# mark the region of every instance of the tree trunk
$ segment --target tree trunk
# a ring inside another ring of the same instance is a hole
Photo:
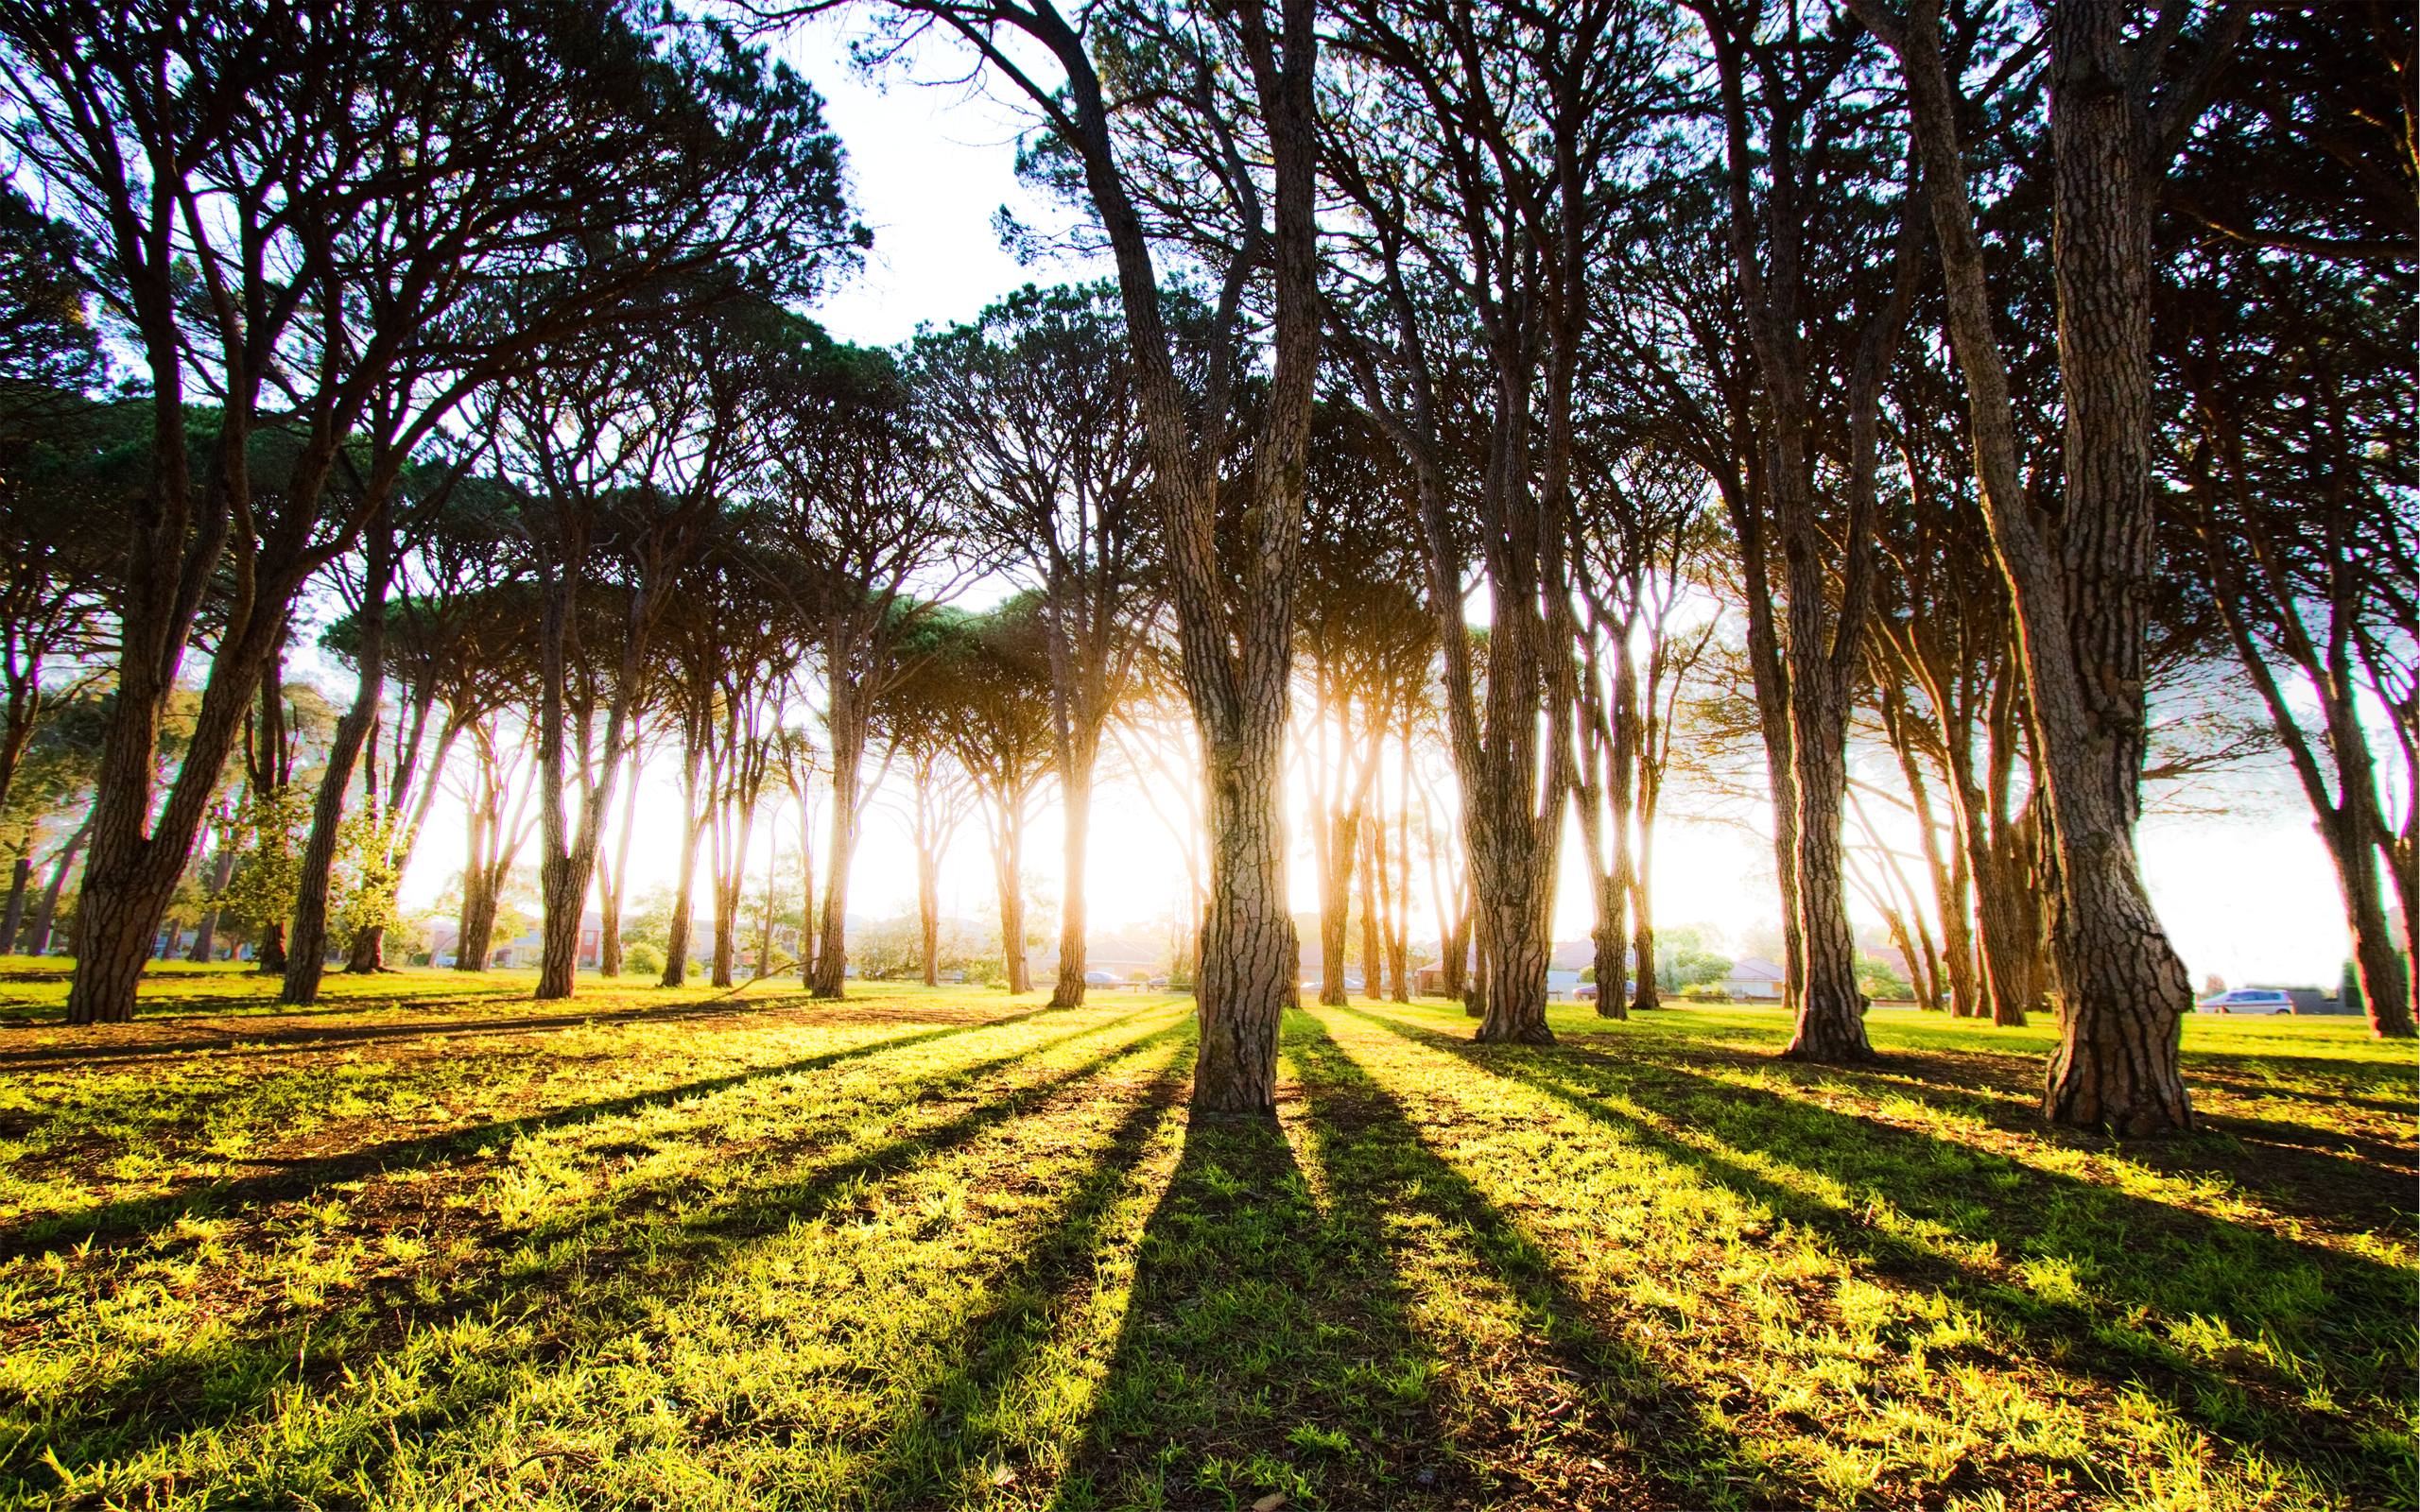
[[[693,929],[694,876],[700,843],[709,817],[700,810],[699,790],[703,753],[694,742],[685,747],[682,788],[683,828],[675,883],[675,896],[668,929],[666,958],[659,985],[668,988],[685,985]]]
[[[1792,679],[1793,784],[1798,799],[1796,886],[1803,966],[1795,1033],[1783,1057],[1829,1064],[1857,1063],[1874,1058],[1863,1026],[1863,997],[1857,979],[1854,938],[1848,920],[1841,828],[1846,789],[1845,715],[1841,690],[1831,685],[1827,671],[1816,677]]]
[[[89,815],[60,852],[32,922],[29,937],[26,942],[26,954],[37,956],[46,954],[49,949],[58,905],[67,880],[90,835],[92,821]]]
[[[206,906],[198,923],[195,939],[188,959],[198,963],[208,963],[216,953],[215,937],[220,909],[215,902]],[[222,894],[231,882],[235,857],[222,830],[219,844],[213,858],[208,895],[214,900]]]
[[[383,656],[388,585],[392,576],[393,535],[383,507],[364,536],[364,593],[356,622],[361,626],[355,696],[337,726],[314,802],[312,824],[300,865],[291,954],[285,967],[279,1001],[291,1006],[316,1004],[326,963],[331,880],[345,804],[356,763],[378,715],[384,686]]]
[[[2412,1039],[2415,1031],[2411,1002],[2411,986],[2384,907],[2377,867],[2377,853],[2371,835],[2353,815],[2341,810],[2322,822],[2322,832],[2335,856],[2339,880],[2346,909],[2348,935],[2371,1027],[2376,1038]]]
[[[1022,891],[1022,804],[1012,796],[1001,799],[994,837],[994,865],[1000,919],[1004,974],[1010,993],[1024,993],[1032,990],[1025,940],[1025,911]]]
[[[1093,752],[1087,748],[1074,749],[1071,760],[1061,765],[1063,816],[1062,913],[1057,979],[1048,1006],[1056,1008],[1080,1006],[1085,991],[1087,911],[1085,884],[1089,845],[1089,821],[1093,782]]]
[[[1362,927],[1361,936],[1365,998],[1374,1002],[1384,1000],[1382,933],[1385,907],[1382,896],[1384,882],[1379,822],[1365,817],[1360,826]]]
[[[350,944],[346,971],[353,974],[375,974],[386,970],[383,958],[384,924],[372,924],[355,932]]]
[[[2014,600],[2057,885],[2048,899],[2063,1036],[2045,1082],[2044,1113],[2054,1122],[2133,1136],[2188,1129],[2192,1119],[2177,1051],[2183,1016],[2191,1009],[2191,984],[2150,902],[2134,845],[2144,734],[2145,633],[2153,571],[2150,335],[2151,219],[2146,136],[2129,83],[2126,0],[2062,0],[2049,13],[2055,276],[2060,377],[2066,416],[2059,538],[2055,544],[2031,512],[2014,432],[2011,400],[1959,145],[1956,111],[1934,9],[1921,8],[1898,39],[1945,280],[1951,346],[1969,390],[1971,438],[1993,542]]]
[[[466,871],[463,902],[458,928],[456,971],[482,973],[489,970],[494,948],[493,936],[499,902],[494,890],[487,885],[483,876],[475,889],[473,876]]]
[[[1296,978],[1299,948],[1286,891],[1282,747],[1287,712],[1281,685],[1274,696],[1243,712],[1232,737],[1203,730],[1212,888],[1197,996],[1201,1038],[1191,1101],[1197,1108],[1227,1113],[1273,1113],[1279,1028]]]
[[[917,858],[917,890],[922,973],[923,983],[928,987],[939,987],[939,878],[940,857],[934,845],[924,843],[919,845]]]
[[[582,912],[594,870],[595,842],[593,832],[584,837],[585,844],[576,842],[569,855],[549,855],[541,862],[541,886],[544,911],[540,975],[534,997],[543,1002],[573,995]]]
[[[1345,971],[1349,950],[1351,897],[1356,860],[1355,829],[1357,816],[1342,812],[1314,813],[1312,822],[1317,825],[1322,876],[1321,905],[1321,946],[1322,954],[1319,1003],[1332,1007],[1346,1004]]]
[[[282,976],[286,967],[288,959],[285,926],[283,922],[273,922],[263,926],[256,953],[255,969],[258,974]],[[79,923],[78,953],[82,950]]]
[[[14,954],[24,916],[26,897],[28,891],[33,865],[31,855],[19,854],[11,866],[9,890],[4,913],[0,913],[0,955]]]
[[[831,694],[828,715],[832,753],[833,809],[820,932],[820,945],[808,988],[815,998],[838,999],[844,995],[846,973],[845,919],[849,876],[861,822],[861,765],[865,740],[864,716],[853,693],[837,683]]]

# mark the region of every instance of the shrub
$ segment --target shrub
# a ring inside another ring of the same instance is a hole
[[[1729,1004],[1732,1000],[1730,994],[1717,983],[1693,983],[1680,988],[1680,996],[1691,1002],[1714,1004]]]
[[[660,977],[666,964],[666,957],[662,949],[649,943],[639,942],[626,945],[623,954],[622,969],[626,975]]]

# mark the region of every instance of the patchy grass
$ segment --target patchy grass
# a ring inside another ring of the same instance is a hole
[[[335,978],[321,1009],[279,1011],[270,983],[219,969],[163,973],[137,1025],[67,1030],[47,967],[0,962],[0,1503],[19,1505],[1118,1507],[1737,1507],[2361,1509],[2414,1503],[2414,1085],[2410,1057],[2331,1022],[2195,1022],[2187,1040],[2204,1131],[2154,1146],[2046,1134],[2031,1114],[2047,1034],[1874,1016],[1886,1064],[1853,1074],[1773,1062],[1785,1025],[1772,1010],[1665,1011],[1621,1025],[1558,1009],[1556,1048],[1476,1047],[1451,1006],[1360,1006],[1289,1015],[1277,1123],[1186,1120],[1190,1005],[1119,994],[1070,1013],[989,992],[882,988],[819,1005],[784,987],[669,992],[585,982],[572,1005],[528,1004],[526,976]]]

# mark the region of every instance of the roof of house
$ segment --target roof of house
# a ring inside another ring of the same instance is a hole
[[[1783,967],[1765,958],[1751,956],[1736,961],[1725,976],[1733,980],[1759,980],[1781,981],[1786,979],[1786,972]]]

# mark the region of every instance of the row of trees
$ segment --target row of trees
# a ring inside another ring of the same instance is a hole
[[[2389,5],[2054,4],[1603,0],[1480,10],[1402,0],[1095,8],[885,0],[867,56],[916,57],[928,35],[969,47],[1035,112],[1023,167],[1087,212],[1075,237],[1115,263],[1115,285],[1032,291],[892,353],[838,346],[790,311],[860,247],[812,91],[722,29],[611,7],[202,9],[0,8],[13,142],[61,220],[20,211],[26,305],[58,315],[12,382],[82,425],[12,421],[9,765],[60,687],[98,667],[109,687],[83,850],[72,1018],[116,1019],[240,748],[252,809],[298,785],[282,730],[284,651],[308,584],[339,591],[359,692],[331,730],[296,850],[285,996],[311,1000],[343,900],[389,892],[445,769],[471,771],[463,954],[520,851],[510,752],[527,740],[546,943],[540,995],[565,995],[592,889],[615,937],[641,747],[674,753],[685,807],[678,931],[702,858],[725,958],[757,814],[779,783],[823,850],[806,977],[840,991],[849,871],[879,759],[906,771],[923,852],[977,805],[1000,868],[1004,941],[1022,941],[1022,823],[1046,780],[1066,811],[1058,1004],[1081,998],[1090,793],[1122,712],[1181,698],[1191,713],[1200,899],[1201,1104],[1270,1107],[1278,1014],[1296,993],[1284,800],[1290,768],[1308,785],[1328,998],[1338,997],[1357,885],[1368,958],[1407,975],[1416,806],[1445,964],[1490,1040],[1544,1041],[1548,919],[1572,815],[1592,885],[1602,1012],[1653,1005],[1652,837],[1695,671],[1737,659],[1760,740],[1799,1057],[1866,1059],[1849,905],[1858,749],[1888,752],[1919,839],[1925,897],[1895,864],[1885,914],[1957,1012],[2061,1015],[2044,1108],[2057,1121],[2147,1134],[2190,1122],[2174,1050],[2191,988],[2144,890],[2133,841],[2167,690],[2238,666],[2315,809],[2342,877],[2363,994],[2380,1033],[2411,1033],[2414,715],[2410,397],[2411,20]],[[87,287],[148,379],[140,400],[95,405]],[[948,607],[971,579],[1011,574],[1025,596],[981,617]],[[1737,606],[1737,647],[1712,641],[1707,596]],[[354,958],[375,959],[375,919],[354,910]]]

